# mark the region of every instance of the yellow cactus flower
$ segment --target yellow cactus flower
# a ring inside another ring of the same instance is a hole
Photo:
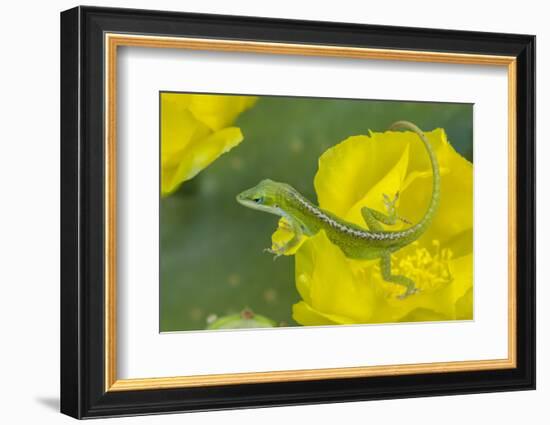
[[[293,306],[293,318],[302,325],[326,325],[473,319],[473,165],[458,154],[448,142],[445,133],[441,128],[425,133],[437,154],[441,172],[441,199],[439,208],[429,229],[415,242],[392,254],[392,272],[413,278],[420,292],[404,299],[397,298],[405,288],[382,280],[378,260],[354,260],[347,258],[337,246],[331,243],[323,230],[310,238],[305,237],[300,245],[288,254],[295,254],[295,282],[302,300]],[[383,194],[392,195],[399,191],[399,215],[415,223],[424,215],[432,193],[432,173],[427,153],[417,135],[411,132],[388,132],[350,137],[327,151],[319,158],[319,167],[314,183],[320,207],[360,226],[365,226],[360,210],[364,205],[384,212]],[[272,238],[274,244],[282,244],[293,235],[282,219]],[[384,228],[401,229],[408,225],[402,223]]]
[[[183,182],[192,178],[218,158],[222,154],[229,151],[243,140],[243,135],[240,129],[231,125],[238,116],[256,102],[257,98],[252,96],[214,95],[173,93],[161,93],[161,193],[163,197],[176,190]]]

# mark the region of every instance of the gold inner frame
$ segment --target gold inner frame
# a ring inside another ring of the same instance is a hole
[[[414,374],[505,369],[516,367],[516,150],[516,58],[512,56],[502,56],[382,49],[244,41],[153,36],[105,33],[105,51],[105,211],[105,391],[122,391],[258,383]],[[118,379],[116,369],[117,356],[116,291],[116,147],[117,49],[120,46],[242,52],[291,55],[337,57],[348,58],[481,65],[507,66],[508,78],[508,227],[509,231],[508,250],[508,357],[504,359],[351,367],[221,374],[129,379]]]

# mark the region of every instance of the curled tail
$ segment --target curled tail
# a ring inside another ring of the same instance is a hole
[[[417,134],[423,143],[430,158],[431,163],[433,180],[431,201],[422,219],[408,230],[417,237],[424,232],[430,223],[438,208],[440,200],[440,172],[437,158],[432,146],[423,132],[415,125],[407,121],[398,121],[391,125],[390,130],[395,130],[399,128],[403,128],[411,131]]]

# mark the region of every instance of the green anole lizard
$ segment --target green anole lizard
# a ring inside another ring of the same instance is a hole
[[[414,281],[406,276],[391,273],[391,254],[417,240],[429,227],[436,213],[440,198],[440,172],[435,152],[423,132],[415,125],[406,121],[398,121],[391,126],[392,130],[399,128],[410,130],[417,134],[422,141],[430,158],[433,177],[432,195],[428,208],[423,217],[418,223],[406,229],[397,231],[385,230],[381,224],[393,225],[399,220],[410,224],[408,221],[398,216],[395,206],[399,193],[391,200],[385,193],[383,197],[388,214],[364,206],[361,210],[367,229],[348,222],[313,204],[290,185],[266,179],[254,187],[244,191],[237,196],[237,201],[247,207],[284,217],[288,223],[294,235],[286,244],[266,250],[276,255],[280,256],[297,245],[303,235],[312,236],[323,229],[331,242],[339,247],[347,258],[356,259],[379,259],[382,278],[386,281],[404,286],[406,291],[398,298],[404,298],[417,292]]]

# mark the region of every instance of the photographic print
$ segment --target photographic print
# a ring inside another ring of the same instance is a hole
[[[535,389],[535,37],[531,35],[416,28],[79,6],[61,13],[61,412],[76,418],[103,417],[508,391]]]
[[[160,332],[227,329],[473,320],[473,105],[451,103],[160,92],[160,277]]]

